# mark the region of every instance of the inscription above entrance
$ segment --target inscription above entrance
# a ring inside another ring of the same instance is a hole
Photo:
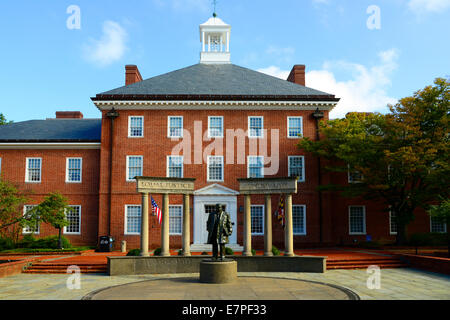
[[[250,179],[238,179],[240,186],[239,190],[241,194],[293,194],[297,193],[297,178],[254,178]]]
[[[141,193],[160,194],[193,194],[194,190],[194,185],[195,179],[185,178],[166,178],[144,177],[136,177],[137,183],[137,192]]]

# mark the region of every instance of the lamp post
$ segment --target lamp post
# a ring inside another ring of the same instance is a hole
[[[319,238],[321,244],[323,241],[323,218],[322,197],[322,192],[319,188],[318,192],[318,196],[319,200],[318,199],[319,213]],[[320,141],[319,123],[324,117],[324,113],[317,108],[315,112],[311,115],[316,121],[316,141]],[[318,177],[318,183],[319,187],[322,183],[321,170],[321,161],[320,156],[317,157]]]
[[[109,161],[109,199],[108,208],[109,206],[107,229],[108,227],[108,236],[111,236],[111,220],[112,198],[112,173],[113,163],[112,165],[113,157],[114,127],[114,120],[119,117],[119,113],[113,108],[108,112],[106,113],[106,117],[110,119],[111,120],[110,131],[110,140]]]

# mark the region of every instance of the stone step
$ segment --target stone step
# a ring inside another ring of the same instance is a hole
[[[327,265],[327,270],[346,269],[366,269],[373,264],[368,264],[366,265],[335,265],[331,266]],[[381,268],[379,269],[399,268],[407,268],[408,266],[404,264],[400,263],[396,263],[398,264],[376,265]]]
[[[32,274],[64,274],[68,273],[64,270],[52,269],[31,269],[33,268],[23,271],[23,273]],[[86,270],[81,269],[80,272],[83,274],[88,274],[103,273],[107,273],[107,268],[100,268],[96,269],[92,269]]]
[[[394,264],[403,263],[399,260],[361,260],[355,261],[357,260],[351,261],[353,260],[339,261],[328,261],[327,259],[327,265],[357,265],[361,264],[366,265],[388,264]]]

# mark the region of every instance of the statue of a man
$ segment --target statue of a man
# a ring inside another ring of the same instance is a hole
[[[208,244],[212,244],[213,248],[213,259],[218,260],[218,246],[220,246],[220,255],[222,261],[225,257],[225,246],[228,242],[228,238],[232,233],[232,224],[230,216],[224,209],[225,209],[223,205],[217,204],[215,212],[209,214],[207,223],[208,239]]]

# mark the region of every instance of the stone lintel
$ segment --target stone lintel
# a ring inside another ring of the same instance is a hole
[[[137,192],[141,193],[160,194],[194,194],[194,183],[196,179],[188,178],[170,178],[148,177],[136,177],[137,183]]]
[[[288,177],[286,178],[258,178],[242,179],[238,179],[240,187],[239,192],[243,194],[293,194],[297,193],[297,179],[294,177]]]

